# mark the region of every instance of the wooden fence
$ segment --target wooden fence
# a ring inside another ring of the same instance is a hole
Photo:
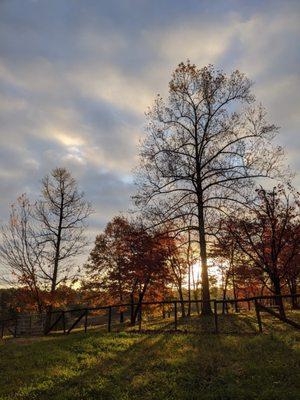
[[[137,332],[143,331],[144,318],[150,321],[149,315],[160,312],[163,319],[167,317],[169,321],[173,313],[173,320],[168,325],[168,331],[178,331],[179,312],[183,307],[196,310],[200,314],[203,300],[186,300],[182,301],[176,300],[169,300],[167,301],[145,302],[132,304],[128,303],[96,307],[80,308],[68,310],[56,310],[51,313],[50,324],[45,332],[45,316],[40,317],[39,322],[33,325],[34,316],[25,316],[20,315],[14,318],[4,320],[0,320],[0,337],[3,338],[6,332],[13,336],[31,336],[35,334],[48,334],[51,332],[62,332],[69,335],[74,329],[82,329],[86,332],[90,327],[99,327],[108,332],[112,331],[117,318],[119,319],[119,326],[131,326],[131,329]],[[258,331],[262,333],[262,313],[267,313],[299,330],[300,326],[298,323],[287,318],[283,319],[274,309],[279,298],[285,301],[294,300],[300,297],[300,293],[296,295],[268,296],[259,296],[246,298],[232,299],[214,299],[210,300],[213,311],[212,319],[213,323],[213,327],[211,332],[220,333],[220,307],[223,312],[227,310],[229,305],[235,305],[235,312],[238,312],[242,304],[246,310],[255,310],[258,327]],[[134,312],[138,308],[137,317],[133,324],[130,318]]]

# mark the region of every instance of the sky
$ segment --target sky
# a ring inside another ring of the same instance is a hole
[[[281,127],[277,141],[286,149],[286,161],[295,172],[300,171],[300,136],[299,132],[300,84],[300,1],[168,0],[0,0],[0,224],[7,220],[10,206],[20,194],[25,193],[33,199],[38,197],[41,178],[56,166],[69,168],[95,211],[89,221],[89,236],[92,240],[113,216],[128,209],[134,189],[132,174],[138,159],[138,144],[145,134],[145,113],[157,94],[166,95],[171,74],[179,62],[189,59],[199,67],[212,63],[228,72],[238,68],[254,81],[253,92],[267,109],[270,121]],[[300,191],[300,175],[295,176],[295,186]]]

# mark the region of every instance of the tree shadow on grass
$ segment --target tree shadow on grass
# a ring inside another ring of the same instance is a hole
[[[257,334],[258,332],[257,322],[254,316],[245,315],[237,314],[231,314],[227,315],[219,315],[218,319],[219,321],[219,330],[221,334],[233,334],[246,335]]]
[[[210,400],[241,399],[296,399],[296,378],[290,372],[300,359],[295,357],[295,351],[278,337],[262,335],[253,338],[216,335],[155,335],[140,335],[111,335],[103,346],[104,336],[98,338],[98,344],[101,350],[98,357],[91,362],[87,359],[82,363],[81,355],[86,349],[82,346],[83,336],[79,335],[65,351],[75,351],[78,345],[78,364],[70,377],[57,376],[47,388],[32,382],[26,393],[10,398],[29,399],[99,399],[103,400],[166,399],[205,399]],[[97,339],[94,334],[86,339],[95,341],[89,351],[97,348]],[[111,346],[110,357],[101,357],[101,351],[108,351]],[[127,346],[118,345],[123,339],[129,341]],[[63,340],[58,344],[63,347],[69,344]]]

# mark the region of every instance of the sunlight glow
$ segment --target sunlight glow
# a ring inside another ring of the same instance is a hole
[[[223,277],[222,275],[222,271],[226,266],[222,264],[223,265],[216,264],[213,259],[208,259],[208,271],[209,277],[214,277],[216,280],[218,285],[221,285]],[[202,281],[201,280],[201,262],[199,259],[199,261],[192,265],[191,272],[192,276],[196,282]]]
[[[75,135],[73,134],[75,133],[62,131],[58,130],[54,130],[56,131],[52,131],[52,135],[62,144],[65,146],[80,146],[84,144],[84,140],[79,135]]]

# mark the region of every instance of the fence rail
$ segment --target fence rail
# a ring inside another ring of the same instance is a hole
[[[166,300],[164,301],[152,301],[133,303],[126,303],[95,307],[76,308],[68,310],[55,310],[51,312],[50,321],[46,330],[45,325],[45,318],[40,318],[38,331],[47,335],[51,332],[57,331],[61,331],[65,334],[69,334],[75,329],[83,328],[86,333],[89,326],[102,326],[107,332],[111,332],[116,321],[119,317],[119,325],[130,325],[133,327],[138,327],[138,331],[142,331],[144,318],[148,316],[150,307],[158,307],[163,319],[171,319],[171,314],[173,314],[173,321],[169,321],[169,330],[174,331],[178,330],[179,319],[178,314],[180,308],[183,316],[183,311],[186,305],[189,304],[189,311],[194,305],[198,314],[200,310],[204,300]],[[220,333],[220,314],[218,311],[218,305],[222,304],[222,315],[228,309],[228,305],[247,303],[249,309],[255,309],[259,332],[262,332],[262,323],[261,312],[267,312],[278,319],[278,314],[270,308],[280,300],[294,300],[300,297],[300,293],[295,295],[287,295],[277,296],[273,295],[248,297],[235,299],[210,299],[213,311],[212,315],[213,327],[211,331],[215,333]],[[15,337],[26,333],[22,316],[18,316],[14,318],[0,320],[0,336],[2,339],[6,331]],[[281,318],[282,321],[287,323],[300,330],[300,325],[294,321],[288,319],[284,320]],[[26,317],[30,319],[30,332],[32,332],[32,316]],[[131,319],[136,310],[136,316],[134,320]]]

